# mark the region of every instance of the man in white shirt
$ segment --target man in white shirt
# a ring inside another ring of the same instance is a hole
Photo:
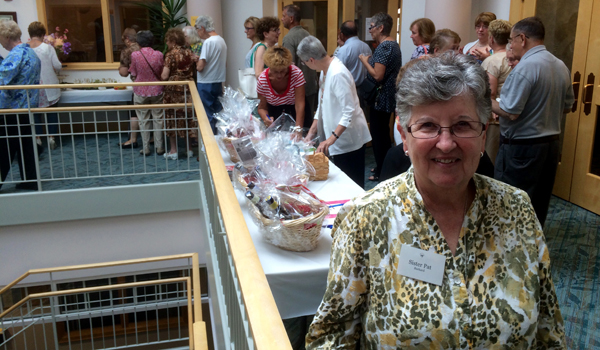
[[[372,55],[372,52],[369,46],[358,38],[358,31],[354,21],[346,21],[341,25],[340,30],[339,37],[344,44],[339,49],[335,55],[343,63],[353,76],[356,86],[360,86],[366,77],[367,71],[365,67],[359,59],[359,55],[362,54],[368,56]]]
[[[211,17],[207,16],[199,16],[196,21],[195,27],[200,38],[204,40],[199,60],[197,64],[197,88],[214,133],[216,134],[216,120],[213,118],[214,114],[222,110],[222,106],[218,99],[222,94],[222,84],[226,78],[226,68],[227,46],[223,38],[216,33],[214,27],[214,23]]]

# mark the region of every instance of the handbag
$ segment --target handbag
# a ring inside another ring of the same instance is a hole
[[[374,83],[368,79],[364,79],[363,83],[358,87],[358,91],[359,97],[366,101],[368,105],[374,105],[379,94],[381,89],[381,84]]]
[[[257,81],[254,68],[247,68],[238,70],[239,86],[241,91],[249,98],[257,98]]]

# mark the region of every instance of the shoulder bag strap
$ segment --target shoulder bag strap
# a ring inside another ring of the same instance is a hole
[[[145,60],[153,73],[155,77],[158,81],[161,81],[160,77],[158,76],[149,62],[141,50],[141,48],[139,51],[142,56]]]

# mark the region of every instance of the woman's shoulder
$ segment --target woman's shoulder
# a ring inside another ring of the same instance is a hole
[[[495,179],[484,176],[476,173],[474,176],[478,194],[489,214],[495,215],[501,218],[511,218],[518,217],[524,220],[537,218],[528,194],[522,190]]]

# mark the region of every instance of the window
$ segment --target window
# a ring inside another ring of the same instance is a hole
[[[67,56],[59,57],[70,68],[81,68],[86,69],[100,68],[101,64],[119,63],[120,51],[125,47],[120,37],[124,29],[130,27],[134,27],[138,30],[150,30],[150,18],[148,10],[138,5],[154,3],[160,4],[161,0],[75,0],[67,2],[60,0],[42,0],[44,4],[43,9],[38,9],[40,21],[45,20],[49,34],[54,32],[58,26],[60,35],[68,28],[67,41],[71,43],[71,53]]]

